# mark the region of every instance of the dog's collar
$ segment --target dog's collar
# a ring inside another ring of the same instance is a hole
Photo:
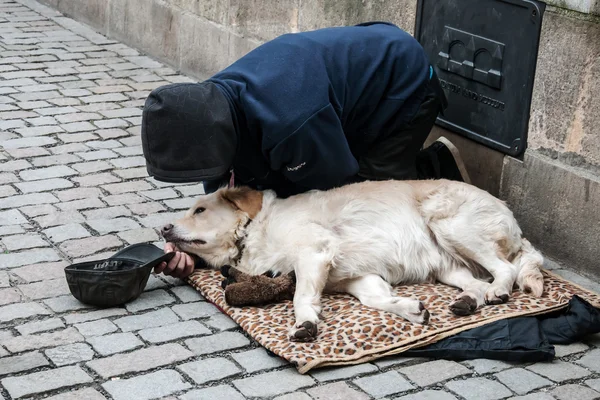
[[[245,240],[247,236],[247,228],[253,220],[250,217],[246,222],[243,227],[243,231],[242,235],[239,236],[235,243],[235,245],[237,249],[237,254],[232,260],[233,266],[237,266],[243,255],[243,253],[245,249]]]

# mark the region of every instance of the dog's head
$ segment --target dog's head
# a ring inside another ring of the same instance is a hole
[[[238,252],[236,245],[240,228],[244,226],[247,221],[256,217],[262,207],[263,193],[246,187],[239,188],[223,188],[211,194],[203,196],[185,213],[184,217],[164,226],[160,233],[166,241],[174,243],[183,251],[197,255],[213,267],[217,268],[231,262]]]

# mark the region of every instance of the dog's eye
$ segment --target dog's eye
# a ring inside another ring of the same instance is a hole
[[[198,207],[194,212],[194,214],[199,214],[205,211],[205,208],[203,207]]]

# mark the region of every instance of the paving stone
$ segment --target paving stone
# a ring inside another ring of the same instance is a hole
[[[574,384],[569,384],[558,387],[550,392],[556,399],[561,400],[596,400],[600,398],[600,393],[596,391],[586,387],[582,385]]]
[[[35,194],[29,194],[16,196],[12,196],[7,198],[0,199],[0,209],[12,208],[16,208],[31,205],[38,205],[43,204],[54,203],[59,200],[50,193],[37,193]]]
[[[82,323],[74,325],[81,334],[86,337],[90,337],[103,335],[114,332],[118,330],[117,326],[113,324],[113,323],[106,319],[101,319],[93,321]]]
[[[149,309],[154,308],[168,304],[172,303],[176,300],[163,290],[154,290],[142,293],[138,298],[131,302],[126,305],[127,310],[131,312],[136,312]]]
[[[310,377],[306,375],[300,375],[295,370],[289,369],[271,372],[251,377],[233,381],[233,385],[243,394],[248,397],[266,397],[293,391],[315,384],[315,381]]]
[[[11,273],[17,276],[27,283],[36,282],[48,279],[65,278],[64,268],[69,264],[61,260],[60,262],[46,263],[38,263],[13,269],[12,268]]]
[[[127,314],[127,311],[121,308],[108,308],[95,311],[91,311],[83,313],[72,313],[68,315],[64,316],[65,322],[70,325],[80,323],[116,316]]]
[[[28,234],[9,236],[2,238],[2,242],[6,248],[6,249],[10,251],[26,249],[40,247],[48,247],[50,244],[43,239],[40,235],[32,233],[28,233]]]
[[[48,137],[44,136],[42,137],[27,137],[7,140],[3,142],[2,146],[7,150],[15,149],[19,149],[38,146],[52,145],[56,143],[55,139]],[[31,165],[24,160],[16,160],[14,161],[9,161],[4,163],[0,170],[5,171],[13,171],[27,168]]]
[[[377,371],[377,367],[371,364],[364,363],[366,364],[360,364],[343,367],[320,368],[311,373],[312,376],[320,382],[324,382],[341,379],[346,379],[354,377],[363,374],[371,372]]]
[[[131,219],[127,218],[114,218],[112,219],[88,220],[87,223],[90,227],[102,235],[109,233],[111,233],[129,230],[139,228],[140,226],[138,223]]]
[[[495,377],[502,383],[517,394],[525,394],[535,389],[551,385],[552,382],[542,377],[522,368],[515,368],[507,370],[495,374]]]
[[[77,175],[78,172],[67,166],[61,165],[57,166],[53,166],[44,168],[33,169],[20,172],[20,177],[25,180],[36,180],[70,176]]]
[[[64,165],[69,164],[80,161],[80,158],[74,155],[68,154],[61,154],[59,155],[54,155],[50,156],[38,157],[32,160],[32,164],[37,167],[40,167],[56,165]],[[45,152],[47,150],[41,149]]]
[[[197,355],[209,354],[226,350],[230,350],[246,346],[251,343],[249,341],[243,334],[236,332],[223,332],[218,334],[197,338],[189,339],[185,341],[186,346]]]
[[[1,383],[11,396],[15,398],[26,396],[81,384],[93,382],[93,379],[80,368],[75,366],[58,368],[17,377],[11,377],[2,379]]]
[[[40,205],[33,205],[19,208],[21,212],[30,217],[34,217],[42,215],[46,215],[51,214],[57,212],[57,208],[53,205],[49,204],[42,204]]]
[[[186,321],[161,327],[144,329],[138,332],[139,336],[146,341],[154,344],[159,343],[167,342],[179,339],[199,336],[210,335],[211,331],[198,321]]]
[[[484,374],[502,371],[513,367],[518,363],[511,363],[503,361],[498,360],[484,359],[476,359],[474,360],[465,361],[464,364],[472,368],[479,374]]]
[[[207,320],[203,321],[203,323],[210,327],[220,331],[224,331],[240,327],[238,324],[225,314],[218,314],[211,317]]]
[[[135,395],[135,399],[144,400],[154,399],[169,395],[173,393],[188,389],[192,386],[184,380],[179,373],[173,370],[163,370],[127,379],[108,381],[101,386],[111,395],[114,400],[130,400],[133,392]]]
[[[408,377],[413,382],[420,386],[427,386],[463,375],[470,374],[470,371],[465,367],[455,362],[444,360],[438,360],[399,369],[400,372]]]
[[[12,304],[0,307],[0,322],[9,322],[14,320],[28,318],[39,315],[47,315],[52,313],[38,303],[32,302],[27,302],[25,303]]]
[[[187,303],[198,301],[204,301],[204,297],[200,293],[200,292],[191,286],[185,285],[186,286],[181,286],[169,289],[181,302]]]
[[[546,377],[556,382],[562,382],[566,380],[583,378],[591,374],[589,371],[579,366],[567,362],[559,361],[552,362],[539,362],[526,368],[538,374]]]
[[[31,352],[10,357],[6,357],[0,358],[0,376],[2,376],[30,370],[40,367],[49,365],[48,361],[39,351],[33,351]]]
[[[59,346],[45,351],[46,356],[51,359],[54,364],[58,366],[62,366],[91,360],[94,356],[94,352],[88,344],[81,343],[72,344],[63,346]]]
[[[195,303],[181,304],[173,306],[172,310],[177,314],[184,320],[199,318],[203,318],[211,316],[216,314],[220,312],[218,308],[212,304],[207,302],[203,302],[201,303]]]
[[[88,255],[96,253],[100,251],[118,247],[122,245],[122,242],[115,235],[106,235],[104,236],[97,236],[79,239],[68,240],[59,245],[60,249],[70,256],[77,257]]]
[[[237,391],[233,387],[226,385],[220,385],[203,389],[193,390],[188,392],[183,395],[179,396],[179,400],[244,400],[245,398]]]
[[[202,385],[208,382],[220,380],[243,372],[237,366],[230,361],[221,357],[219,357],[182,364],[176,368],[191,378],[197,384]]]
[[[0,271],[0,287],[4,288],[5,287],[9,287],[10,285],[10,281],[9,276],[7,272]]]
[[[35,321],[16,326],[15,328],[22,335],[28,335],[40,332],[48,331],[66,327],[60,318],[52,318],[41,321]]]
[[[42,231],[47,237],[55,243],[59,243],[68,240],[73,239],[77,239],[92,236],[81,224],[75,223],[71,223],[73,224],[68,224],[46,229]]]
[[[45,179],[40,181],[36,181],[17,183],[15,185],[21,192],[26,193],[38,192],[49,191],[68,188],[75,186],[71,181],[63,178],[54,178],[52,179]]]
[[[61,393],[57,395],[45,398],[45,400],[78,400],[82,399],[89,400],[107,400],[101,393],[96,390],[92,388],[85,388],[83,389],[75,390],[68,392]]]
[[[47,125],[45,126],[39,126],[23,128],[16,129],[17,133],[24,137],[31,137],[51,135],[56,133],[65,132],[60,126],[52,125]]]
[[[138,229],[128,230],[117,233],[118,237],[130,244],[158,241],[160,236],[152,229],[148,228],[140,228]]]
[[[148,312],[144,314],[124,317],[117,319],[113,321],[121,330],[125,332],[145,329],[173,324],[180,321],[174,312],[167,308],[163,308],[156,311]]]
[[[264,348],[258,348],[244,352],[232,354],[232,358],[247,372],[250,373],[262,370],[266,370],[287,365],[287,361],[281,358],[269,356]]]
[[[377,398],[381,396],[371,397],[363,393],[351,388],[345,382],[337,382],[313,388],[307,389],[307,393],[315,400],[363,400],[371,398]],[[299,399],[310,398],[303,393],[294,393],[286,395],[290,397],[282,396],[277,398]]]
[[[303,392],[292,392],[294,393],[290,393],[283,395],[275,397],[274,400],[312,400],[312,397]],[[337,400],[337,398],[333,398],[335,399]]]
[[[119,183],[104,185],[103,188],[112,194],[119,194],[131,192],[137,192],[150,189],[151,187],[149,183],[144,181],[133,181],[131,182]]]
[[[75,188],[61,191],[57,193],[58,198],[63,202],[66,202],[80,199],[95,198],[102,196],[102,192],[97,188]]]
[[[42,281],[18,286],[19,290],[27,297],[32,300],[37,300],[69,294],[70,292],[66,279],[64,277],[59,279],[45,280]]]
[[[178,344],[172,343],[162,345],[150,347],[134,351],[124,354],[119,354],[104,358],[90,361],[86,365],[105,379],[112,377],[121,375],[132,372],[140,372],[145,371],[188,359],[194,354]]]
[[[17,210],[10,210],[6,211],[0,211],[0,225],[7,225],[24,224],[28,223],[27,219]],[[5,240],[5,238],[2,239]]]
[[[106,356],[131,350],[144,346],[143,342],[131,333],[127,332],[125,333],[117,333],[109,335],[92,337],[87,339],[87,342],[93,347],[95,351],[104,356]]]
[[[456,397],[446,392],[439,390],[426,390],[421,392],[394,398],[394,400],[456,400]]]
[[[127,205],[127,208],[133,213],[137,215],[150,215],[158,213],[165,210],[165,207],[158,203],[154,202],[146,202],[148,203],[132,204]],[[161,225],[157,225],[155,226],[151,226],[151,228],[157,228]],[[161,216],[162,219],[162,213]]]
[[[3,341],[3,346],[12,353],[17,353],[25,351],[70,344],[83,341],[85,339],[73,328],[65,328],[67,329],[47,333],[43,333],[35,335],[26,335],[14,337]]]
[[[467,400],[477,400],[482,399],[497,400],[506,398],[512,396],[512,392],[503,385],[495,381],[484,378],[472,378],[464,380],[459,380],[448,382],[445,387],[461,396]]]
[[[357,379],[353,381],[357,386],[375,398],[378,398],[414,389],[415,387],[409,383],[406,379],[401,376],[395,371],[389,371],[389,372]]]
[[[128,209],[123,206],[116,206],[112,207],[106,207],[101,209],[85,211],[83,213],[88,220],[97,220],[110,219],[117,218],[123,216],[128,216],[132,213]]]
[[[92,306],[80,302],[71,295],[66,295],[48,299],[43,301],[47,306],[55,312],[59,313],[84,309],[88,308],[92,308]]]
[[[595,372],[600,372],[600,349],[595,349],[585,354],[582,358],[581,358],[576,362],[579,364]]]

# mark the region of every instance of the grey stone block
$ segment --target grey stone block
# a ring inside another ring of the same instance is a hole
[[[135,398],[141,400],[147,400],[159,398],[184,390],[188,389],[192,386],[185,381],[175,370],[162,370],[159,371],[127,379],[108,381],[101,386],[116,400],[130,400],[133,392],[135,394]]]
[[[126,305],[127,310],[131,312],[136,312],[149,309],[155,308],[175,302],[175,299],[169,295],[166,291],[162,290],[155,290],[151,291],[147,291],[141,294],[138,298],[131,302]]]
[[[46,356],[51,359],[54,364],[58,366],[62,366],[91,360],[95,353],[89,345],[82,343],[77,343],[68,345],[56,347],[45,351]]]
[[[585,377],[591,374],[589,371],[579,366],[567,362],[559,361],[552,362],[546,362],[544,363],[540,362],[527,367],[530,370],[538,374],[546,377],[556,382],[562,382],[566,380],[577,379]]]
[[[566,385],[562,385],[551,391],[551,393],[556,399],[561,400],[571,400],[575,399],[580,400],[595,400],[600,398],[600,393],[596,391],[582,385],[576,384],[568,384]]]
[[[485,374],[502,371],[511,368],[515,366],[515,363],[510,363],[498,360],[484,359],[475,359],[473,360],[465,361],[464,364],[472,368],[476,373],[481,374]]]
[[[444,360],[438,360],[399,369],[398,371],[408,377],[413,382],[422,387],[426,386],[460,376],[470,374],[470,370],[467,368],[455,362]]]
[[[85,339],[73,328],[68,328],[63,330],[47,333],[43,333],[35,335],[27,335],[14,337],[6,340],[2,343],[10,352],[15,353],[32,350],[74,343],[83,341]]]
[[[199,318],[203,318],[211,316],[220,313],[219,309],[211,303],[205,302],[196,302],[194,303],[180,304],[172,307],[172,310],[177,314],[184,320]]]
[[[185,345],[197,355],[209,354],[226,350],[230,350],[246,346],[250,343],[246,337],[240,333],[234,332],[224,332],[204,337],[185,340]]]
[[[49,365],[48,361],[39,351],[33,351],[31,352],[14,356],[0,358],[0,376],[4,376],[20,372],[26,371],[43,366]]]
[[[198,290],[191,286],[187,285],[185,286],[181,286],[169,289],[181,302],[186,303],[205,300]]]
[[[8,304],[15,303],[21,301],[22,298],[21,293],[17,288],[6,288],[4,289],[0,289],[0,306]]]
[[[310,396],[303,392],[293,392],[295,393],[290,393],[283,395],[275,397],[274,400],[312,400],[311,396]]]
[[[595,372],[600,372],[600,349],[594,349],[586,354],[577,361],[577,363]]]
[[[353,381],[357,386],[370,395],[375,398],[378,398],[411,390],[416,388],[395,371],[390,371],[385,373],[375,375],[357,379]]]
[[[280,357],[273,357],[268,354],[264,348],[257,348],[249,351],[232,354],[232,358],[240,365],[244,368],[246,372],[251,373],[258,371],[271,369],[288,364],[288,362]]]
[[[220,385],[202,389],[194,390],[190,391],[179,397],[182,400],[244,400],[245,398],[238,392],[230,386],[226,385]]]
[[[317,369],[310,373],[316,380],[320,382],[324,382],[341,379],[346,379],[371,372],[377,371],[377,367],[371,364],[366,363],[362,364],[353,365],[342,367],[328,367]]]
[[[238,380],[233,381],[234,386],[243,394],[248,397],[262,397],[273,396],[297,390],[308,386],[312,386],[315,382],[311,377],[305,375],[301,375],[294,370],[290,369],[280,371],[276,371]]]
[[[71,295],[66,295],[48,299],[43,301],[47,306],[55,312],[60,313],[70,311],[88,309],[93,307],[91,305],[85,304],[79,301]]]
[[[29,299],[36,300],[70,294],[70,291],[67,283],[64,277],[63,278],[46,280],[38,282],[22,285],[19,286],[19,290]]]
[[[236,375],[242,372],[237,366],[230,361],[221,357],[217,357],[183,364],[177,367],[182,372],[194,380],[195,383],[202,386],[208,382],[222,380],[222,379]]]
[[[85,388],[83,389],[75,390],[67,392],[61,393],[57,395],[45,398],[45,400],[78,400],[82,399],[89,400],[107,400],[101,393],[96,390],[92,388]]]
[[[46,315],[51,314],[51,312],[39,304],[32,302],[25,303],[12,304],[0,307],[0,322],[9,322],[18,319],[27,318],[38,315]]]
[[[0,254],[0,269],[11,268],[45,262],[56,261],[62,259],[54,249],[45,248],[43,249],[36,249],[10,253],[4,253]]]
[[[424,391],[408,395],[395,398],[395,400],[456,400],[457,398],[449,393],[439,390],[424,390]]]
[[[73,324],[82,323],[86,322],[100,319],[105,318],[127,314],[127,311],[121,308],[108,308],[110,309],[105,309],[83,313],[75,313],[67,315],[64,317],[66,324]]]
[[[185,360],[193,356],[193,354],[178,344],[173,343],[141,349],[125,354],[118,354],[106,358],[89,361],[86,365],[104,378],[108,378],[121,375],[132,372],[140,372],[171,364],[176,362]]]
[[[139,335],[146,341],[152,343],[161,343],[184,338],[207,335],[211,334],[211,331],[198,321],[187,321],[161,327],[147,329],[139,331]]]
[[[36,333],[41,332],[48,331],[65,327],[64,323],[58,318],[52,318],[47,320],[30,322],[14,327],[22,335],[27,335]]]
[[[169,308],[148,312],[144,314],[132,316],[126,316],[112,321],[124,332],[144,329],[168,325],[178,322],[179,318]]]
[[[527,370],[520,368],[515,368],[507,370],[495,374],[497,379],[517,394],[525,394],[535,389],[552,385],[552,382]]]
[[[80,368],[75,366],[69,366],[30,374],[17,377],[12,377],[6,378],[1,381],[4,387],[13,398],[16,398],[34,394],[76,385],[93,382],[93,379]]]
[[[118,333],[110,335],[94,337],[87,339],[87,342],[92,345],[96,352],[104,356],[111,355],[135,349],[144,345],[143,342],[130,332],[125,333]]]
[[[537,392],[539,393],[534,393],[522,396],[511,397],[509,400],[555,400],[555,397],[554,397],[547,393],[543,392]]]
[[[299,13],[298,2],[294,0],[287,0],[270,3],[268,7],[261,7],[259,1],[251,1],[231,0],[229,7],[229,25],[238,33],[243,36],[251,36],[263,41],[270,40],[280,35],[291,32],[298,32],[299,18]]]
[[[481,399],[492,400],[497,400],[506,398],[511,396],[512,392],[503,385],[495,381],[484,378],[471,378],[464,380],[459,380],[448,382],[445,386],[450,390],[456,393],[467,400],[477,400]]]
[[[316,400],[331,400],[335,399],[346,400],[365,400],[370,398],[374,398],[349,387],[345,382],[337,382],[315,387],[313,388],[307,389],[307,393]],[[295,398],[299,400],[305,398],[310,398],[303,393],[298,393],[289,395],[290,400]]]
[[[106,319],[99,319],[101,320],[92,321],[74,325],[81,334],[86,337],[90,337],[103,335],[114,332],[119,329],[112,322]]]

